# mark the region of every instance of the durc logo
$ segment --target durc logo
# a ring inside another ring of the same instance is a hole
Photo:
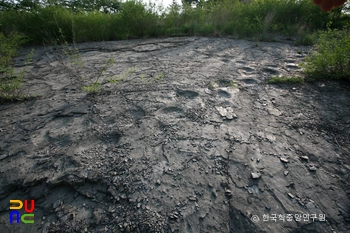
[[[24,200],[24,209],[26,213],[21,215],[19,211],[23,206],[23,204],[21,200],[10,200],[10,211],[11,209],[9,218],[10,224],[12,224],[14,219],[16,223],[20,223],[21,221],[26,224],[34,224],[34,214],[32,213],[34,210],[34,200],[31,200],[30,209],[28,207],[28,200]]]

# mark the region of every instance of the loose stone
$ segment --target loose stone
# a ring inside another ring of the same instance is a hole
[[[289,162],[287,158],[283,157],[281,157],[280,160],[285,163],[288,163]]]
[[[257,179],[261,177],[261,173],[259,172],[253,172],[252,171],[251,176],[253,179]]]
[[[318,169],[312,164],[310,164],[308,168],[310,171],[315,171]]]

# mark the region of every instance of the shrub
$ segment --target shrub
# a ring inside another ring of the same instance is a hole
[[[19,73],[15,73],[12,65],[12,61],[13,57],[17,54],[17,51],[20,45],[24,43],[26,39],[23,35],[16,33],[12,33],[7,37],[2,33],[0,33],[0,102],[4,102],[6,101],[20,99],[24,98],[24,96],[20,94],[19,90],[22,84],[24,75],[26,70],[23,70]],[[27,62],[31,59],[32,52],[28,57]]]
[[[181,35],[231,35],[242,38],[267,38],[268,33],[281,33],[293,36],[299,33],[311,32],[316,29],[324,29],[330,18],[339,18],[338,22],[341,26],[347,23],[343,16],[335,17],[333,13],[325,13],[309,0],[251,0],[248,4],[237,0],[200,0],[195,8],[185,3],[181,6],[175,4],[165,10],[160,8],[156,9],[154,4],[146,4],[138,0],[129,0],[118,3],[118,9],[113,13],[107,13],[99,11],[95,8],[77,7],[73,9],[64,5],[56,4],[39,5],[31,10],[12,8],[0,10],[0,30],[6,35],[13,31],[21,32],[30,38],[30,43],[38,44],[47,43],[54,44],[61,28],[67,42],[76,42],[97,41],[168,35],[172,36]],[[306,39],[303,43],[309,43]]]
[[[20,34],[16,33],[12,33],[8,36],[7,37],[2,33],[0,31],[0,72],[2,73],[7,71],[10,67],[11,66],[13,57],[17,54],[17,51],[20,45],[24,43],[26,40],[24,36]]]
[[[350,79],[350,32],[345,30],[341,31],[335,29],[333,30],[328,29],[327,31],[322,31],[318,33],[318,38],[315,46],[317,50],[305,58],[305,62],[301,64],[307,77],[312,80],[319,79]]]
[[[123,3],[119,14],[121,25],[120,23],[121,30],[124,34],[125,39],[136,37],[143,37],[157,34],[155,31],[157,27],[158,15],[150,9],[146,9],[145,5],[141,1],[131,0]]]
[[[297,39],[294,43],[294,45],[298,46],[302,45],[309,46],[314,45],[315,41],[315,36],[311,33],[301,33],[303,34],[299,35]]]
[[[64,32],[70,34],[74,33],[74,42],[100,41],[109,40],[113,39],[113,32],[111,26],[111,21],[112,15],[108,14],[101,13],[96,11],[87,12],[71,13],[71,20],[69,30]],[[72,41],[71,39],[68,41]]]

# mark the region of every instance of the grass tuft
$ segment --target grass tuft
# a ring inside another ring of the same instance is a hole
[[[95,94],[100,92],[101,90],[101,84],[99,82],[95,82],[87,86],[83,86],[82,89],[82,90],[87,92],[90,93]]]
[[[266,82],[269,84],[294,84],[303,83],[304,81],[304,79],[300,77],[296,76],[290,77],[285,77],[273,76]]]
[[[163,81],[163,80],[165,76],[163,72],[162,72],[156,76],[154,78],[153,77],[151,81],[154,82],[159,82]]]

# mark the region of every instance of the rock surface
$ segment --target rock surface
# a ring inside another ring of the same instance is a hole
[[[279,75],[292,76],[301,71],[298,66],[310,47],[295,47],[287,42],[260,43],[222,38],[181,37],[177,38],[138,40],[78,44],[84,67],[79,67],[61,56],[58,49],[37,47],[23,87],[24,91],[42,96],[25,102],[0,104],[0,208],[1,232],[241,232],[348,232],[350,228],[349,174],[350,96],[349,88],[333,82],[287,86],[266,84],[267,77]],[[9,224],[9,203],[11,199],[35,199],[35,225],[18,224],[14,226]],[[99,80],[102,84],[101,94],[93,95],[81,92],[82,83],[94,82],[109,58],[115,58],[115,63],[104,71]],[[107,81],[111,76],[125,77],[114,85]],[[15,60],[19,68],[25,59],[25,54]],[[136,70],[124,76],[130,68]]]

